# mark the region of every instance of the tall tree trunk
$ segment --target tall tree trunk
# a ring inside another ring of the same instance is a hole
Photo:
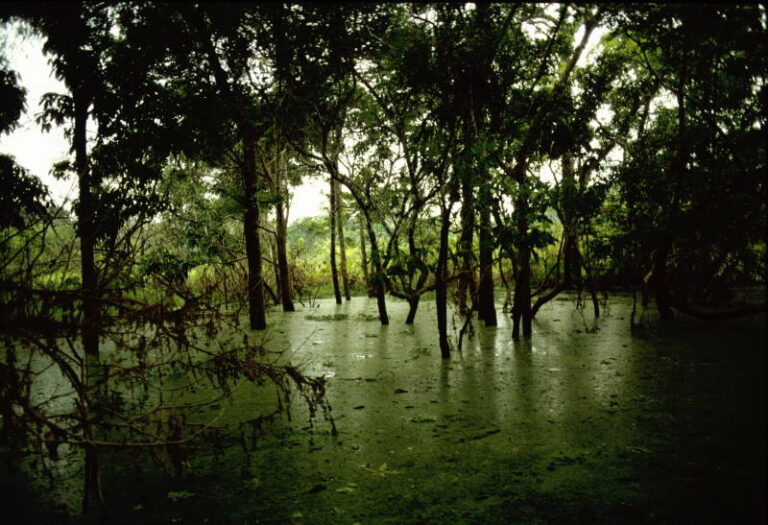
[[[94,207],[91,176],[88,164],[86,129],[90,100],[78,89],[74,89],[73,94],[75,114],[73,140],[79,189],[78,224],[78,232],[80,239],[83,317],[82,342],[85,355],[83,374],[85,399],[80,399],[84,441],[93,439],[91,420],[93,415],[92,404],[100,379],[99,344],[100,314],[98,280],[95,263],[95,234]],[[85,450],[83,509],[86,510],[103,502],[100,472],[96,446],[86,445]]]
[[[385,296],[385,275],[377,240],[368,211],[369,210],[362,210],[365,215],[365,222],[368,232],[371,248],[371,256],[374,273],[371,276],[371,281],[377,301],[377,305],[379,314],[379,318],[382,325],[389,325]]]
[[[279,197],[276,204],[277,263],[280,277],[279,286],[282,305],[285,312],[293,312],[295,309],[292,298],[292,285],[287,255],[287,215],[284,200],[288,193],[286,186],[287,172],[286,143],[279,119],[274,129],[275,143],[275,162],[274,177],[275,187]],[[275,51],[275,75],[277,82],[278,100],[285,101],[285,87],[290,50],[286,41],[285,24],[285,6],[279,5],[274,17],[276,42]],[[280,106],[278,114],[284,114],[284,108]]]
[[[541,129],[552,105],[568,84],[568,80],[602,15],[602,9],[598,9],[596,13],[584,21],[585,30],[579,42],[546,99],[539,107],[531,122],[524,139],[517,149],[513,167],[504,171],[519,184],[520,194],[516,200],[515,211],[517,215],[517,226],[519,239],[517,243],[517,256],[519,260],[515,294],[515,304],[513,316],[513,337],[519,337],[519,324],[522,319],[524,337],[530,337],[532,330],[530,250],[528,235],[528,203],[523,191],[525,187],[529,162]]]
[[[295,311],[294,304],[292,298],[292,285],[290,275],[287,253],[287,215],[284,204],[283,198],[288,194],[285,185],[285,172],[287,165],[284,148],[278,151],[277,165],[274,176],[276,189],[279,194],[275,209],[276,215],[277,264],[279,279],[278,284],[279,292],[284,312],[291,312]]]
[[[344,222],[341,198],[341,192],[338,181],[332,179],[332,183],[336,186],[335,194],[336,200],[335,206],[336,216],[336,224],[337,228],[340,253],[341,272],[344,296],[347,301],[351,300],[350,286],[346,255],[346,244],[344,234]]]
[[[336,199],[337,186],[332,176],[330,182],[330,208],[329,212],[330,230],[330,262],[333,287],[336,304],[342,304],[342,298],[339,284],[338,271],[336,263]]]
[[[587,288],[592,300],[594,317],[599,319],[600,315],[600,309],[598,296],[594,278],[584,256],[579,249],[577,244],[576,254],[578,257],[580,268],[583,268],[586,278],[586,282]]]
[[[365,238],[365,220],[363,212],[358,212],[358,221],[360,241],[361,262],[364,281],[367,291],[368,297],[373,297],[373,289],[370,282],[369,270]]]
[[[262,281],[264,289],[267,293],[272,299],[274,304],[276,305],[280,303],[280,299],[277,294],[270,287],[266,280]]]
[[[577,187],[573,159],[570,153],[563,153],[561,160],[562,172],[563,202],[562,206],[563,242],[563,278],[565,286],[569,287],[580,283],[581,279],[581,272],[578,248],[576,241],[576,237],[573,225],[573,217],[569,216],[568,212],[572,207],[572,202],[576,197]]]
[[[244,160],[242,174],[243,178],[244,200],[245,209],[244,214],[244,234],[246,249],[246,257],[248,268],[248,295],[250,328],[256,330],[264,330],[266,326],[261,255],[261,244],[259,228],[260,224],[260,216],[257,192],[255,157],[255,137],[252,131],[247,127],[242,132]]]
[[[486,326],[497,326],[497,320],[494,301],[493,264],[493,241],[491,225],[490,196],[487,186],[483,185],[480,191],[480,226],[479,249],[480,277],[478,289],[478,318],[484,321]]]
[[[441,218],[440,237],[437,266],[436,269],[436,283],[435,294],[439,342],[441,357],[445,359],[450,358],[450,348],[447,331],[448,330],[447,315],[447,277],[448,255],[448,238],[450,223],[450,208],[446,208],[444,203],[441,203]]]
[[[462,183],[461,224],[461,232],[459,240],[458,252],[461,258],[461,270],[463,275],[459,281],[459,295],[460,307],[468,309],[467,316],[475,309],[476,287],[473,259],[473,244],[475,225],[475,208],[472,179],[467,173]]]
[[[420,258],[417,252],[415,240],[415,234],[417,218],[417,212],[415,209],[408,227],[408,239],[409,253],[411,258],[418,267],[419,276],[415,285],[414,291],[408,299],[409,309],[405,324],[413,324],[418,308],[420,301],[420,291],[425,285],[429,275],[428,267],[423,262]]]
[[[407,301],[409,306],[409,310],[405,322],[406,325],[410,325],[414,323],[415,318],[418,308],[420,301],[420,295],[415,295],[408,298]]]
[[[268,294],[272,296],[273,302],[276,305],[282,303],[282,299],[279,295],[281,288],[281,281],[279,267],[277,263],[277,241],[273,242],[269,242],[268,245],[270,249],[270,256],[273,262],[272,266],[274,277],[275,286],[278,293],[272,292],[266,282],[265,284],[265,288]]]
[[[83,345],[86,355],[98,358],[99,350],[99,295],[95,259],[95,237],[94,208],[91,179],[88,164],[86,144],[86,128],[88,101],[76,95],[75,100],[75,122],[73,140],[76,158],[76,168],[78,173],[79,193],[78,220],[81,254],[81,270],[84,326],[83,331]]]
[[[248,286],[249,320],[251,329],[262,330],[266,328],[266,324],[261,257],[261,244],[259,232],[260,213],[257,196],[256,153],[256,136],[250,122],[246,118],[237,122],[243,145],[243,163],[241,171],[244,194],[244,217],[243,224],[248,272]],[[229,85],[227,74],[222,67],[213,42],[210,38],[204,38],[204,43],[217,86],[224,97],[228,99],[232,96],[232,91]],[[202,33],[210,37],[210,32],[204,23],[200,23]]]
[[[515,202],[515,210],[518,240],[516,244],[517,272],[516,278],[513,311],[513,339],[519,339],[521,321],[524,338],[529,338],[532,334],[531,284],[530,250],[528,236],[528,212],[529,204],[522,188]]]

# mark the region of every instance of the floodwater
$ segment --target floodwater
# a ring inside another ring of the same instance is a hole
[[[193,456],[184,479],[160,481],[120,474],[106,480],[107,493],[118,494],[112,520],[139,523],[761,523],[765,520],[765,371],[766,317],[759,315],[716,325],[681,318],[663,325],[648,316],[645,331],[630,333],[631,297],[613,297],[599,320],[592,319],[591,308],[576,310],[574,297],[562,297],[544,306],[537,316],[531,341],[511,341],[511,320],[499,313],[499,327],[487,328],[476,322],[475,331],[449,361],[439,358],[434,303],[423,301],[413,326],[403,325],[408,306],[403,301],[387,300],[392,324],[380,326],[374,299],[356,297],[341,306],[328,299],[293,313],[271,312],[269,330],[259,336],[267,348],[282,352],[279,358],[301,366],[304,373],[327,377],[327,393],[338,435],[332,435],[330,424],[319,417],[310,425],[306,409],[297,399],[290,418],[277,420],[254,445],[248,440],[218,453]],[[260,389],[243,383],[224,407],[221,422],[249,421],[274,404]]]

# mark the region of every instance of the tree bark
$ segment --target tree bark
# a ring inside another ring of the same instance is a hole
[[[237,122],[243,145],[243,162],[241,171],[244,194],[244,216],[243,225],[248,271],[248,285],[249,321],[251,329],[262,330],[266,328],[266,324],[261,257],[261,243],[259,234],[260,212],[257,198],[256,151],[256,135],[252,126],[246,118],[240,118]],[[228,79],[227,74],[221,64],[206,24],[200,19],[200,32],[208,37],[203,40],[216,83],[222,95],[226,98],[231,98],[233,94]]]
[[[440,203],[442,207],[441,214],[440,240],[436,273],[436,280],[435,295],[440,352],[443,359],[450,359],[450,347],[447,332],[447,274],[448,252],[448,241],[450,213],[450,209],[445,207],[444,203]]]
[[[472,181],[468,172],[462,181],[461,228],[458,250],[462,263],[462,277],[459,282],[459,297],[461,308],[467,307],[469,316],[476,308],[475,300],[477,296],[477,284],[475,279],[473,259],[473,245],[475,225],[475,207]]]
[[[246,249],[246,257],[248,268],[248,286],[249,320],[251,329],[258,330],[266,330],[266,320],[264,300],[261,251],[261,242],[259,232],[260,214],[257,193],[255,158],[255,136],[251,130],[246,127],[242,131],[243,151],[244,155],[242,172],[244,195],[244,234]]]
[[[74,88],[72,92],[75,112],[73,142],[79,190],[78,221],[78,234],[80,238],[83,317],[82,342],[85,355],[83,374],[84,391],[86,398],[80,400],[84,440],[93,439],[91,420],[93,399],[86,396],[95,396],[100,378],[99,346],[100,314],[98,280],[95,262],[95,208],[93,200],[91,175],[88,163],[86,128],[90,101],[80,88]],[[92,446],[85,446],[85,451],[83,507],[84,511],[103,502],[103,496],[97,450]]]
[[[330,262],[333,287],[336,304],[342,304],[342,300],[339,282],[338,271],[336,263],[336,196],[337,186],[332,176],[330,182],[330,208],[329,212],[330,232]]]
[[[531,122],[524,139],[517,149],[512,169],[502,166],[506,173],[519,184],[520,193],[515,202],[515,210],[518,235],[516,254],[518,259],[515,292],[515,304],[513,308],[513,338],[519,338],[520,323],[522,319],[524,337],[531,337],[532,331],[530,248],[528,234],[528,202],[524,192],[527,177],[526,173],[537,138],[552,105],[565,88],[569,78],[602,14],[602,8],[598,8],[597,12],[584,21],[585,30],[579,43],[572,53],[568,63],[561,71],[558,79],[544,102],[539,107]]]
[[[276,190],[280,193],[275,207],[276,217],[277,264],[279,279],[278,284],[283,311],[288,312],[296,311],[294,305],[292,298],[292,288],[287,253],[287,214],[285,208],[283,199],[287,194],[285,186],[285,171],[287,168],[284,149],[278,152],[277,165],[274,173]]]
[[[517,272],[515,286],[513,313],[513,339],[519,339],[520,333],[520,324],[522,320],[523,337],[528,338],[532,335],[531,281],[531,274],[530,259],[531,255],[528,236],[528,212],[529,204],[522,188],[520,188],[520,194],[515,201],[515,210],[518,240],[516,244]]]
[[[371,245],[371,256],[374,273],[371,276],[371,281],[377,301],[377,305],[379,314],[379,318],[382,325],[388,325],[389,323],[385,297],[385,275],[377,240],[370,218],[368,214],[368,210],[362,210],[365,214],[365,221]]]
[[[573,159],[570,153],[563,153],[561,160],[562,174],[563,202],[561,203],[562,213],[561,219],[563,226],[563,279],[565,287],[570,287],[579,282],[581,273],[573,223],[574,218],[570,216],[569,211],[576,196],[577,187]]]
[[[409,305],[409,310],[405,322],[406,325],[410,325],[414,323],[415,318],[418,308],[420,301],[420,296],[416,295],[408,299],[407,301]]]
[[[485,326],[497,326],[497,321],[494,297],[493,268],[493,240],[491,227],[490,194],[484,185],[481,189],[480,198],[481,202],[480,219],[479,255],[480,271],[480,279],[478,289],[478,317],[485,322]]]
[[[415,236],[417,214],[415,211],[411,219],[408,230],[408,237],[409,253],[412,259],[418,266],[419,276],[410,296],[408,297],[409,311],[406,319],[405,324],[413,324],[418,308],[420,301],[420,294],[428,278],[429,272],[428,268],[419,257],[416,249]],[[409,277],[409,285],[412,278],[413,277]]]
[[[98,282],[95,263],[95,232],[94,209],[90,171],[88,165],[86,138],[86,128],[87,114],[89,102],[83,96],[75,94],[75,121],[73,139],[76,159],[75,159],[79,188],[78,223],[78,231],[80,239],[81,257],[81,270],[83,305],[83,345],[86,355],[99,357],[99,334],[98,329],[99,319]]]
[[[336,216],[336,225],[337,229],[340,255],[341,273],[344,296],[347,301],[351,300],[350,286],[346,255],[346,245],[344,235],[344,227],[343,212],[341,202],[341,191],[338,182],[332,179],[332,183],[336,186],[335,194],[336,200],[335,206]]]
[[[365,219],[363,213],[359,211],[358,217],[358,221],[360,241],[361,261],[363,275],[368,297],[373,297],[374,293],[370,282],[369,267],[365,238]]]
[[[273,261],[272,266],[274,277],[275,286],[278,293],[273,292],[265,281],[264,284],[267,294],[271,296],[274,305],[281,304],[283,299],[279,295],[281,288],[281,284],[280,271],[277,262],[277,241],[275,238],[275,242],[267,242],[270,250],[270,255]]]

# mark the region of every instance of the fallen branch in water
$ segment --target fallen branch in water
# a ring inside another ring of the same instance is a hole
[[[468,441],[472,441],[482,439],[500,432],[502,429],[490,429],[479,434],[467,437],[459,438],[461,439],[456,440],[456,443],[460,443]]]

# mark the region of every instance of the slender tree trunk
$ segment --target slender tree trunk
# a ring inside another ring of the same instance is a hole
[[[97,277],[95,262],[95,237],[94,208],[91,179],[88,164],[86,144],[86,127],[88,103],[76,95],[75,100],[75,125],[73,139],[76,158],[76,167],[78,174],[79,194],[78,220],[81,254],[81,270],[84,322],[83,337],[83,345],[86,355],[98,358],[99,350],[99,297]]]
[[[336,263],[336,203],[336,196],[337,186],[332,176],[330,182],[330,208],[329,212],[330,228],[330,262],[333,287],[336,304],[342,304],[342,298],[339,284],[338,271]]]
[[[577,189],[573,159],[570,153],[564,153],[561,159],[562,173],[562,182],[564,201],[562,208],[563,238],[563,278],[565,286],[570,287],[580,282],[581,270],[579,262],[578,245],[577,247],[573,223],[574,218],[569,216],[568,211],[571,207],[570,205],[576,197],[576,193]]]
[[[238,122],[239,130],[243,144],[243,164],[241,172],[244,195],[244,236],[246,248],[246,257],[248,269],[248,286],[249,320],[251,329],[262,330],[266,328],[266,324],[261,257],[261,244],[259,232],[260,213],[257,196],[256,153],[256,137],[252,126],[246,117]],[[216,82],[222,95],[228,98],[232,96],[232,92],[228,82],[227,74],[222,67],[212,40],[207,37],[204,41]],[[203,34],[208,34],[207,27],[202,27]]]
[[[444,203],[440,203],[442,207],[441,214],[440,238],[436,274],[436,285],[435,294],[439,342],[441,357],[445,359],[450,358],[450,348],[447,331],[448,330],[447,315],[447,276],[448,254],[448,238],[450,223],[450,209],[445,207]]]
[[[280,300],[277,293],[270,288],[268,283],[264,279],[263,284],[264,289],[267,293],[272,299],[275,305],[279,304]]]
[[[273,242],[269,242],[268,245],[270,249],[270,255],[273,262],[272,267],[274,276],[275,286],[278,293],[272,292],[266,282],[265,284],[265,289],[272,298],[275,305],[282,303],[282,298],[280,297],[281,285],[281,281],[279,267],[277,263],[277,241]]]
[[[569,226],[565,225],[563,235],[564,235],[563,246],[564,255],[563,258],[563,280],[566,287],[571,287],[581,282],[581,271],[579,261],[578,246]]]
[[[332,179],[332,183],[336,186],[335,194],[336,200],[335,206],[336,216],[336,223],[338,234],[338,238],[340,253],[341,272],[344,296],[347,301],[351,300],[350,286],[346,255],[346,244],[344,234],[344,221],[341,200],[341,191],[338,182]]]
[[[76,88],[73,93],[75,108],[73,142],[79,189],[78,232],[80,238],[83,315],[82,342],[85,355],[83,374],[83,384],[86,398],[80,400],[83,420],[83,436],[86,441],[93,439],[93,431],[91,423],[93,398],[97,395],[96,389],[100,380],[99,344],[100,314],[98,280],[95,263],[95,233],[94,207],[91,176],[88,164],[86,130],[89,100]],[[83,509],[87,510],[93,506],[103,504],[103,496],[97,451],[95,446],[86,445],[85,450]]]
[[[246,249],[246,257],[248,268],[248,295],[250,328],[256,330],[262,330],[266,329],[261,252],[261,242],[259,228],[260,218],[259,205],[257,197],[257,188],[255,158],[255,137],[250,129],[246,129],[242,132],[244,159],[242,175],[243,175],[244,202],[245,206],[244,219],[244,234]]]
[[[425,285],[429,275],[428,267],[423,262],[420,258],[417,252],[415,240],[415,234],[417,218],[417,212],[415,209],[408,227],[408,239],[409,253],[412,259],[418,266],[419,276],[410,297],[408,298],[409,310],[405,324],[413,324],[418,308],[420,301],[420,291]],[[409,276],[409,286],[411,281]]]
[[[497,326],[497,321],[494,297],[493,268],[493,241],[491,224],[490,200],[491,196],[485,186],[481,190],[480,230],[479,247],[480,279],[478,289],[478,297],[479,319],[484,320],[486,326]]]
[[[477,291],[473,265],[473,244],[475,225],[475,206],[473,192],[473,185],[471,179],[467,174],[462,183],[461,228],[458,251],[461,257],[463,275],[459,282],[459,295],[460,305],[468,307],[468,316],[476,307],[475,300]]]
[[[517,227],[518,240],[516,244],[517,270],[513,310],[513,339],[519,339],[521,320],[523,335],[526,339],[532,335],[531,283],[530,250],[528,238],[528,201],[522,190],[515,202],[515,211]]]
[[[368,297],[373,297],[373,289],[370,282],[369,269],[369,265],[367,255],[365,237],[365,219],[363,213],[359,211],[358,217],[358,221],[360,241],[361,260],[363,275]]]
[[[277,168],[275,171],[275,185],[280,197],[277,201],[275,210],[276,215],[277,264],[279,279],[278,284],[279,292],[284,312],[292,312],[296,310],[292,299],[292,285],[290,275],[287,253],[287,215],[284,204],[283,197],[287,195],[285,184],[285,171],[287,167],[284,150],[278,151]]]
[[[385,296],[385,275],[376,236],[367,210],[362,210],[365,214],[365,223],[367,228],[371,246],[371,256],[374,273],[371,276],[371,282],[376,296],[380,322],[383,325],[389,325]]]
[[[278,119],[274,129],[275,143],[276,147],[275,152],[274,177],[275,187],[279,197],[276,204],[277,263],[280,277],[279,288],[283,311],[288,312],[294,312],[292,284],[287,255],[287,215],[284,198],[286,198],[288,193],[286,188],[287,170],[287,162],[284,136],[282,130],[281,123]],[[286,41],[285,26],[285,11],[286,7],[281,5],[275,14],[275,35],[277,39],[275,49],[275,75],[277,82],[278,99],[281,101],[285,100],[285,85],[290,51]],[[281,102],[278,114],[282,114],[284,109]]]
[[[576,254],[578,257],[580,267],[583,268],[586,275],[586,283],[589,294],[590,294],[593,305],[593,312],[596,319],[600,316],[600,309],[598,296],[594,278],[584,256],[578,248],[577,246]]]
[[[414,323],[415,318],[418,308],[420,301],[420,295],[415,295],[408,298],[409,310],[405,322],[406,325],[410,325]]]

